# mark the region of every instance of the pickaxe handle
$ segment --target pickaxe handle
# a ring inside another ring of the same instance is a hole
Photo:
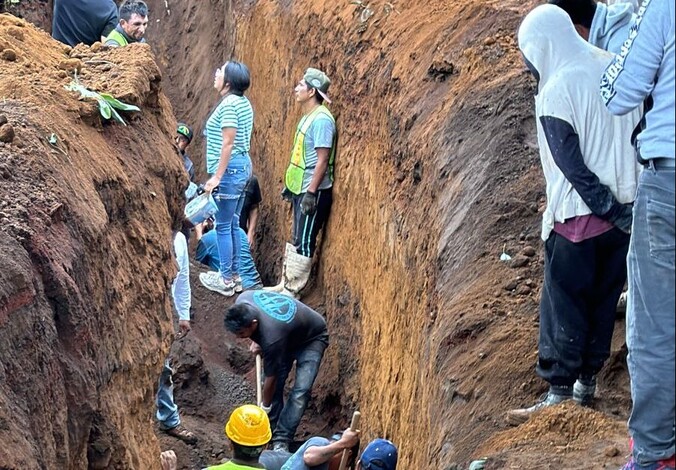
[[[352,419],[350,426],[350,429],[354,431],[358,431],[361,415],[359,411],[355,411],[353,414]],[[339,470],[344,470],[347,468],[347,464],[349,459],[349,449],[344,449],[342,454],[341,461],[339,466]]]

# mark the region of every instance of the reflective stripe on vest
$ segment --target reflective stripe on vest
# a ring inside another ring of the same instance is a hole
[[[119,44],[119,46],[124,46],[128,45],[128,42],[126,38],[121,33],[114,29],[106,38],[104,44],[111,40]]]
[[[297,195],[301,193],[306,166],[305,135],[316,118],[321,114],[326,116],[335,124],[335,120],[326,106],[320,105],[311,113],[303,118],[299,124],[296,131],[290,165],[287,169],[285,177],[285,184],[288,190]],[[327,170],[331,181],[333,181],[333,172],[336,147],[336,142],[337,130],[335,131],[329,158],[329,162]]]

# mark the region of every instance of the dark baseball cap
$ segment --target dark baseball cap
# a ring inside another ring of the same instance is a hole
[[[360,463],[363,470],[396,470],[398,456],[396,446],[390,441],[386,439],[378,438],[369,443],[363,452],[360,458]]]

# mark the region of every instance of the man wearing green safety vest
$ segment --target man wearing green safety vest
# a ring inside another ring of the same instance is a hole
[[[261,454],[270,440],[272,435],[269,419],[265,411],[257,406],[248,404],[239,407],[232,412],[225,427],[225,433],[232,445],[233,456],[231,460],[222,464],[208,467],[203,470],[252,470],[265,468],[259,461]]]
[[[332,203],[333,170],[336,150],[337,134],[335,119],[325,104],[332,103],[327,95],[330,81],[325,73],[315,68],[308,68],[295,88],[296,101],[300,103],[304,114],[296,128],[291,160],[285,175],[285,187],[283,196],[293,204],[293,223],[292,244],[287,242],[281,283],[268,289],[298,298],[309,279],[313,254],[315,250],[317,235],[327,221]]]
[[[126,0],[120,5],[119,12],[119,23],[113,31],[107,36],[104,44],[113,47],[120,47],[137,42],[145,42],[144,35],[148,25],[148,8],[145,2],[138,0]]]

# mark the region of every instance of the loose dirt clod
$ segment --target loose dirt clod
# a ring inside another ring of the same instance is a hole
[[[0,126],[0,142],[8,143],[12,142],[15,136],[15,132],[13,127],[10,123],[5,123]]]
[[[1,54],[0,52],[0,57],[4,60],[12,62],[17,60],[17,56],[16,52],[12,49],[4,49]]]
[[[58,63],[58,68],[67,72],[71,72],[76,71],[79,73],[81,70],[83,65],[81,60],[77,59],[65,59]]]

